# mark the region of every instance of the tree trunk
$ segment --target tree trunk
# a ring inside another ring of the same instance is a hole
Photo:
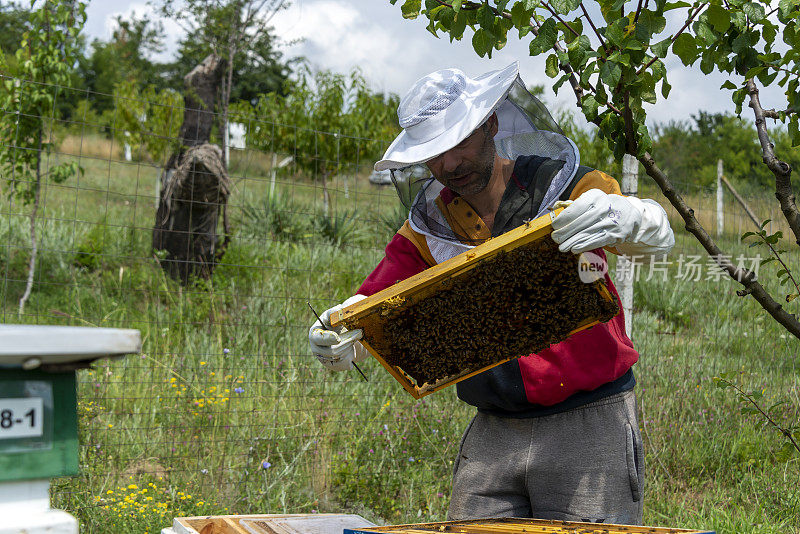
[[[216,259],[221,256],[227,243],[227,237],[220,243],[217,228],[221,210],[224,218],[230,189],[230,182],[220,147],[208,143],[215,120],[214,107],[225,66],[225,61],[212,54],[185,77],[185,115],[180,131],[181,145],[177,152],[172,154],[162,174],[160,196],[153,234],[153,250],[166,250],[166,256],[161,262],[162,267],[172,278],[180,280],[185,286],[194,277],[209,278],[213,272]]]
[[[34,200],[30,220],[31,254],[29,260],[26,288],[19,302],[18,315],[23,316],[25,305],[31,293],[35,275],[35,268],[38,250],[36,231],[36,221],[40,201],[41,185],[41,150],[44,132],[40,129],[38,133],[38,143],[39,149],[36,161],[36,180],[34,192]]]

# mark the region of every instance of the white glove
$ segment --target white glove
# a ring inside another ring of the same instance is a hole
[[[352,370],[354,362],[360,361],[368,357],[369,353],[363,345],[356,341],[363,336],[363,331],[359,329],[348,331],[342,326],[335,329],[329,329],[331,314],[367,297],[358,294],[349,298],[342,303],[331,308],[322,313],[320,318],[324,322],[315,321],[309,330],[309,343],[311,351],[326,368],[336,371]]]
[[[670,251],[674,244],[674,237],[665,211],[656,201],[605,193],[598,189],[592,189],[585,192],[554,219],[552,237],[562,252],[570,251],[576,254],[607,246],[613,246],[620,254],[633,255],[648,255],[665,254]]]

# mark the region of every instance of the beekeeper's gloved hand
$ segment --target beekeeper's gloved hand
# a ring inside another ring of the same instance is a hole
[[[331,314],[367,297],[357,294],[341,303],[323,312],[320,316],[324,324],[316,320],[309,330],[309,343],[311,351],[326,368],[336,371],[349,370],[353,368],[353,362],[358,362],[368,357],[368,351],[356,340],[361,338],[362,330],[347,331],[343,326],[335,329],[329,329]]]
[[[620,254],[635,255],[647,255],[664,254],[670,251],[674,244],[674,237],[665,211],[656,201],[605,193],[598,189],[592,189],[585,192],[554,219],[552,237],[562,252],[570,251],[577,254],[602,247],[613,246]]]

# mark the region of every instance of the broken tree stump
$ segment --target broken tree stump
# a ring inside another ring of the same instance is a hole
[[[209,143],[189,148],[185,151],[177,168],[167,171],[167,177],[163,184],[156,223],[153,233],[153,249],[167,251],[167,255],[160,263],[170,276],[186,284],[194,277],[209,278],[213,272],[217,257],[224,251],[224,246],[220,247],[217,232],[220,211],[225,208],[230,190],[231,182],[222,163],[222,152],[218,146]]]
[[[184,118],[180,131],[180,147],[170,158],[161,176],[160,198],[153,233],[152,246],[155,251],[164,250],[167,254],[161,261],[161,266],[170,276],[186,285],[194,277],[209,278],[213,272],[216,261],[223,253],[228,241],[226,209],[231,186],[220,148],[208,142],[215,120],[214,107],[224,69],[224,61],[213,53],[184,77]],[[223,217],[225,239],[220,239],[217,229],[221,211]]]

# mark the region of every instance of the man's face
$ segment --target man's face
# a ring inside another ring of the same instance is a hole
[[[491,128],[487,123],[476,130],[459,144],[446,152],[426,162],[428,167],[435,179],[459,195],[466,196],[478,194],[485,189],[491,178],[495,155],[495,148]]]

